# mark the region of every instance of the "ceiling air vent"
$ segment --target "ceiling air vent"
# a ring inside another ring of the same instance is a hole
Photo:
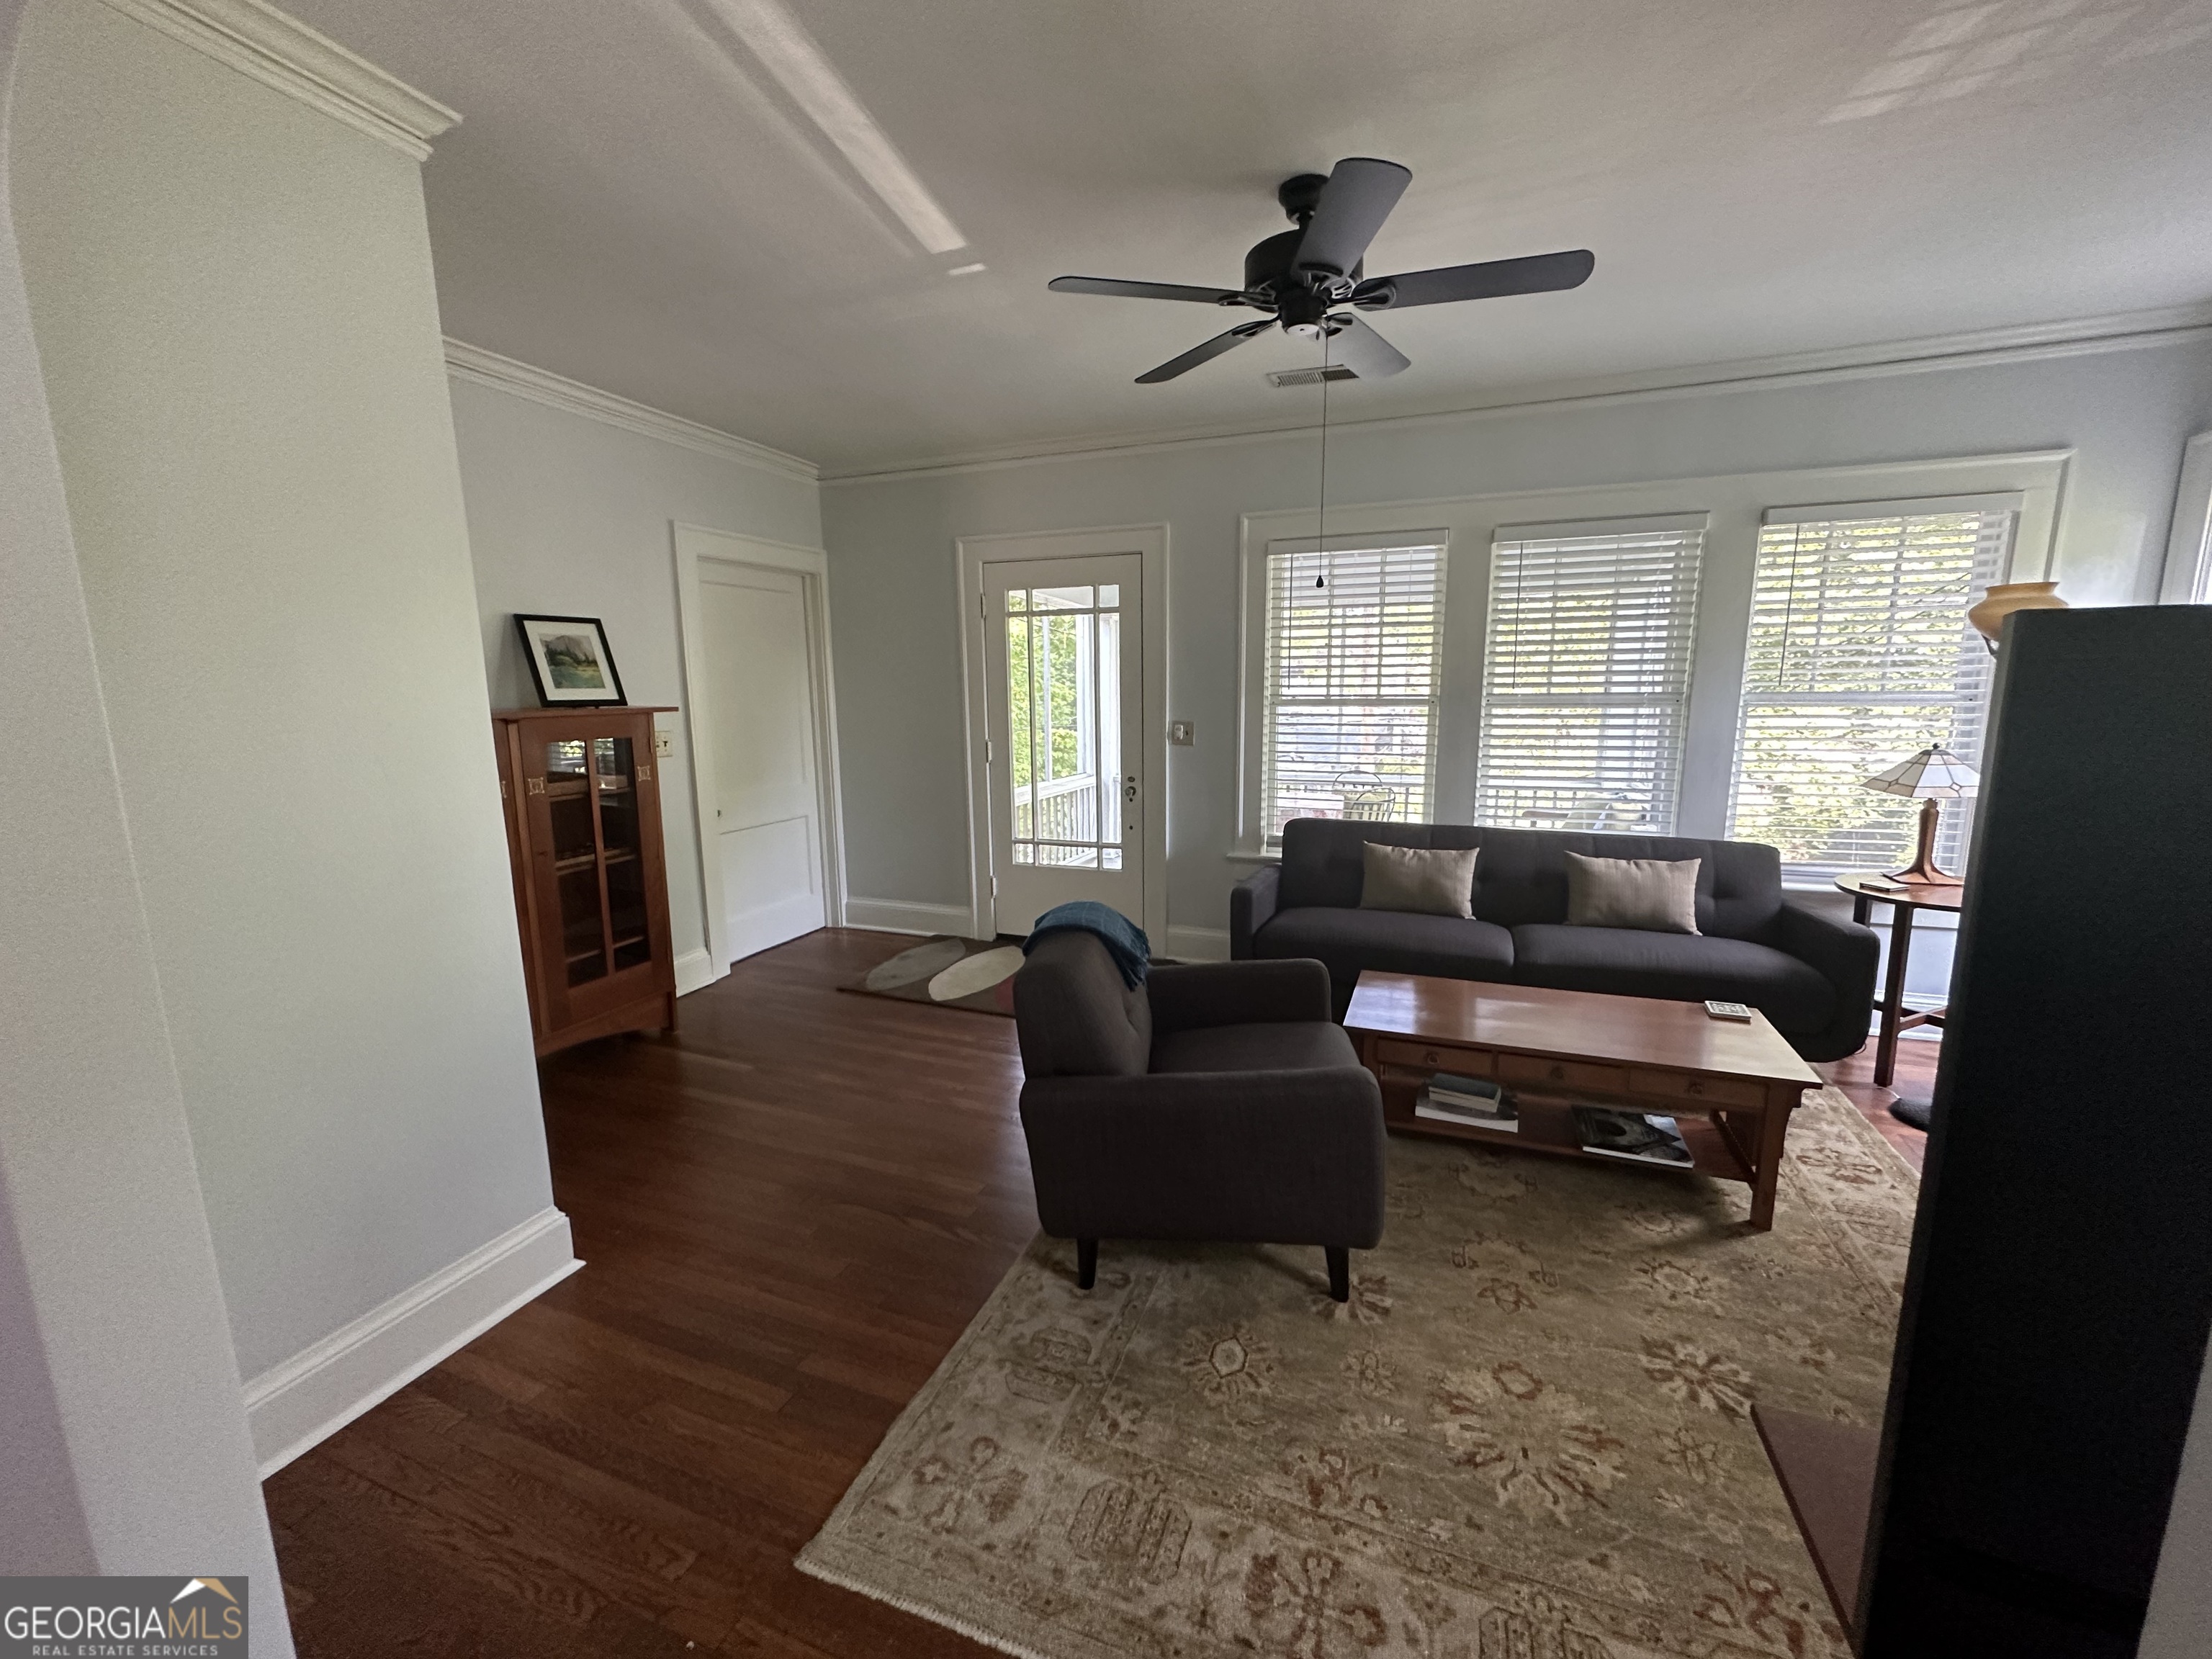
[[[1332,364],[1324,368],[1318,366],[1267,373],[1266,379],[1273,387],[1283,388],[1312,386],[1324,381],[1338,381],[1358,378],[1351,368],[1342,364]]]

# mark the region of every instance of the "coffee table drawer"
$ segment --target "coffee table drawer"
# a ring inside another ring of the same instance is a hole
[[[1385,1063],[1434,1070],[1443,1070],[1467,1076],[1486,1078],[1492,1075],[1496,1057],[1489,1050],[1461,1048],[1440,1044],[1424,1044],[1382,1039],[1376,1043],[1377,1057]]]
[[[1759,1084],[1746,1080],[1693,1076],[1677,1073],[1635,1068],[1630,1072],[1630,1087],[1638,1093],[1665,1095],[1717,1107],[1754,1108],[1764,1104],[1766,1091]]]
[[[1498,1074],[1504,1082],[1555,1085],[1596,1091],[1620,1091],[1626,1086],[1626,1073],[1624,1067],[1598,1063],[1516,1054],[1499,1055]]]

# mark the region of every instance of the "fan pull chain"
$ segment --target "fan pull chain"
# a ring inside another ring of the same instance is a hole
[[[1320,473],[1317,496],[1316,548],[1322,574],[1317,574],[1315,585],[1316,589],[1326,589],[1325,517],[1326,514],[1328,379],[1330,336],[1325,318],[1322,328],[1322,359],[1321,386],[1321,441]]]

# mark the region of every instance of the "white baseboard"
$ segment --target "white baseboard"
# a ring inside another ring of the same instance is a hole
[[[680,954],[674,962],[676,993],[679,997],[698,991],[727,975],[728,969],[726,964],[717,964],[708,951],[702,948]]]
[[[1225,930],[1171,926],[1166,930],[1164,955],[1185,961],[1201,962],[1228,960],[1230,954],[1230,933]]]
[[[260,1476],[267,1478],[584,1264],[574,1256],[568,1218],[550,1206],[246,1384],[245,1401]]]
[[[973,914],[966,908],[906,902],[848,896],[844,902],[844,926],[855,928],[905,933],[968,935],[974,924]]]

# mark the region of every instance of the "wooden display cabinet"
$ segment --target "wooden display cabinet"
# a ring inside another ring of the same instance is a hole
[[[536,1049],[540,1056],[592,1038],[627,1031],[674,1029],[675,986],[653,722],[660,708],[520,708],[495,712],[495,734]]]

